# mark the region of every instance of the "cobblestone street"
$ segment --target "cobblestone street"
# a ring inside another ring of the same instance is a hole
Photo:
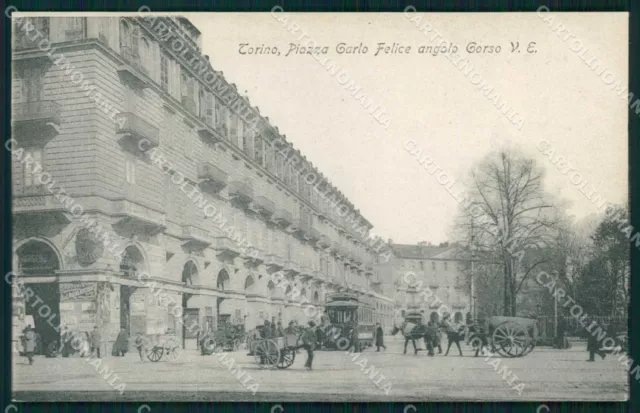
[[[101,366],[116,372],[126,387],[123,395],[111,387],[93,367],[81,358],[55,359],[37,357],[34,366],[27,365],[22,357],[14,361],[13,389],[16,400],[109,400],[172,401],[188,400],[305,401],[426,400],[430,401],[451,400],[597,400],[618,401],[627,399],[628,375],[616,358],[611,357],[591,363],[585,362],[587,355],[584,343],[575,343],[570,350],[536,349],[526,357],[514,359],[501,359],[498,371],[505,365],[518,377],[511,385],[482,358],[472,356],[470,346],[463,347],[464,358],[452,350],[448,356],[428,357],[425,352],[403,355],[401,339],[388,337],[388,351],[378,353],[368,348],[356,363],[343,352],[316,351],[314,371],[308,372],[303,367],[306,353],[301,349],[292,367],[285,370],[260,369],[245,350],[227,354],[235,359],[235,365],[247,372],[258,385],[256,396],[248,390],[213,356],[201,356],[194,351],[183,351],[177,360],[141,364],[136,353],[130,353],[124,358],[104,357]],[[363,356],[367,359],[367,368],[372,366],[384,376],[379,387],[361,370],[362,363],[358,364]],[[512,388],[520,383],[525,384],[521,396]],[[392,384],[388,396],[382,388],[387,383]]]

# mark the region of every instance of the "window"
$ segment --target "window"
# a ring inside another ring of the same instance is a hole
[[[141,42],[141,53],[140,57],[141,57],[142,68],[148,73],[151,69],[152,65],[151,58],[151,50],[149,41],[146,38],[142,37]]]
[[[253,139],[254,131],[252,130],[247,130],[244,135],[243,138],[243,144],[242,148],[245,153],[249,156],[253,158]]]
[[[160,75],[161,81],[161,85],[163,89],[164,90],[168,92],[169,92],[170,88],[169,83],[169,60],[167,56],[163,53],[162,55],[161,53],[161,62],[160,60],[161,66],[161,77]]]
[[[43,74],[40,68],[33,67],[29,67],[24,69],[24,73],[23,88],[22,92],[27,102],[37,102],[42,100],[43,94]]]
[[[422,261],[420,261],[420,269],[423,270],[424,270],[424,262]]]
[[[432,270],[436,270],[436,263],[433,261],[431,262],[432,266]]]
[[[260,136],[256,136],[255,139],[255,151],[254,158],[259,165],[264,166],[263,142],[263,138]]]
[[[131,185],[135,184],[136,178],[136,169],[135,158],[131,157],[127,157],[125,160],[125,174],[126,182]]]
[[[130,48],[131,46],[131,30],[130,26],[126,21],[122,20],[120,22],[120,47],[123,48]]]
[[[444,270],[448,270],[448,262],[445,261],[443,264],[444,264],[443,267],[444,265]]]
[[[83,20],[85,19],[81,17],[70,17],[66,19],[66,23],[67,27],[65,33],[67,40],[76,40],[84,37]]]
[[[34,163],[28,167],[23,162],[23,170],[24,188],[32,188],[40,185],[36,178],[39,173],[41,173],[42,161],[43,156],[42,149],[38,148],[34,148],[25,150],[24,159],[33,159]]]
[[[245,147],[244,146],[245,126],[244,121],[237,117],[237,137],[238,135],[237,145],[241,148]]]
[[[229,137],[230,141],[238,145],[238,119],[239,121],[237,114],[230,110],[228,112],[230,116],[229,117]]]

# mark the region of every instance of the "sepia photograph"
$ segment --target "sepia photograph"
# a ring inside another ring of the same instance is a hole
[[[266,402],[467,401],[627,401],[630,380],[640,380],[640,366],[629,356],[630,250],[640,247],[640,235],[629,221],[628,120],[640,112],[640,102],[628,88],[628,13],[559,13],[544,6],[528,13],[423,13],[410,6],[398,13],[295,13],[278,6],[265,13],[157,12],[145,6],[132,13],[33,13],[10,7],[4,13],[12,28],[11,137],[3,143],[11,158],[12,270],[3,279],[12,292],[12,396],[15,401],[262,401]]]

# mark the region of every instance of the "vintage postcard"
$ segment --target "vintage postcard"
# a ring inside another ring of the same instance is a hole
[[[640,236],[628,221],[628,117],[640,115],[640,102],[628,86],[628,13],[557,13],[544,6],[534,13],[421,13],[410,7],[399,13],[291,13],[279,6],[267,13],[155,13],[146,6],[134,13],[26,13],[14,8],[4,12],[12,25],[12,136],[3,143],[12,160],[13,271],[4,277],[13,290],[13,398],[25,401],[415,401],[539,401],[542,411],[550,401],[622,401],[628,398],[629,381],[640,379],[640,367],[628,356],[629,253],[640,246]]]

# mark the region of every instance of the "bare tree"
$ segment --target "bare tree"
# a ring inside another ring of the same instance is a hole
[[[501,151],[487,156],[471,170],[468,192],[462,213],[457,222],[458,234],[464,234],[475,249],[492,256],[502,267],[502,283],[501,287],[504,315],[516,315],[516,296],[529,275],[542,265],[549,262],[551,257],[540,252],[547,246],[553,244],[557,231],[558,215],[556,206],[558,202],[545,192],[543,186],[544,171],[536,165],[535,161],[515,151]]]

